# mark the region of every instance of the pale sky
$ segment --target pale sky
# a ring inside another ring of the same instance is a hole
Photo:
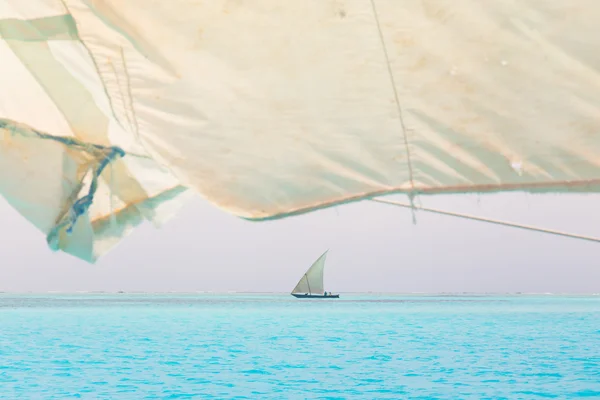
[[[142,226],[96,264],[91,265],[63,253],[53,253],[47,248],[45,237],[0,198],[0,231],[2,258],[0,273],[0,291],[22,292],[73,291],[244,291],[289,292],[314,260],[326,249],[330,249],[325,271],[325,290],[337,292],[551,292],[600,293],[600,244],[420,212],[413,226],[410,210],[369,202],[357,203],[272,222],[248,222],[230,215],[199,199],[190,203],[172,220],[159,230],[149,225]],[[599,196],[509,194],[511,195],[449,196],[421,199],[422,205],[600,237]]]
[[[369,202],[361,202],[272,222],[248,222],[230,215],[199,199],[190,203],[174,219],[158,230],[148,225],[141,227],[93,266],[66,254],[50,252],[43,236],[0,197],[0,291],[207,291],[258,291],[289,292],[314,260],[326,249],[330,249],[325,272],[325,286],[327,291],[354,292],[600,292],[600,244],[419,212],[414,226],[410,210]],[[466,196],[447,196],[422,199],[423,205],[600,237],[600,196],[538,196],[515,194],[498,196]]]

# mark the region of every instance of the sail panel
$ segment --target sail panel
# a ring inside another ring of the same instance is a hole
[[[143,220],[165,221],[193,191],[232,214],[252,220],[275,218],[386,193],[427,194],[517,190],[536,191],[598,191],[600,187],[600,105],[600,36],[596,35],[600,6],[595,0],[514,0],[464,1],[307,0],[296,2],[261,0],[250,2],[176,0],[96,0],[0,0],[0,139],[0,163],[29,177],[23,187],[17,187],[23,176],[0,171],[0,193],[47,236],[52,246],[93,261]]]
[[[598,191],[600,179],[598,106],[600,98],[600,58],[594,50],[597,46],[596,21],[600,20],[600,6],[592,0],[574,3],[563,0],[493,0],[485,5],[475,0],[456,2],[448,0],[395,2],[376,0],[282,2],[271,0],[237,3],[223,0],[206,3],[182,0],[166,5],[161,2],[106,0],[89,5],[69,0],[70,10],[77,21],[82,39],[96,57],[99,71],[108,80],[129,81],[135,113],[141,126],[140,136],[153,156],[168,166],[179,179],[220,207],[247,219],[274,218],[371,195],[399,192],[413,194],[518,190],[541,191]],[[126,59],[128,68],[115,74],[102,59]],[[111,96],[126,89],[114,90],[108,84]]]
[[[324,282],[323,275],[326,258],[328,251],[326,251],[315,261],[300,280],[292,292],[293,293],[299,293],[324,294]]]
[[[600,19],[600,4],[587,0],[576,4],[565,0],[519,1],[467,1],[438,0],[401,2],[376,1],[378,18],[402,112],[415,187],[423,192],[504,190],[514,188],[530,190],[552,186],[558,191],[586,182],[598,188],[600,160],[595,156],[600,150],[600,120],[598,116],[600,101],[600,55],[595,51],[600,41],[595,33]]]
[[[118,98],[124,91],[133,93],[132,109],[140,127],[139,136],[153,156],[169,167],[184,184],[195,189],[210,201],[229,212],[248,219],[266,218],[379,190],[389,190],[399,185],[408,189],[408,167],[395,104],[389,101],[393,95],[375,23],[364,1],[349,1],[346,20],[342,20],[330,2],[316,1],[282,3],[264,0],[243,4],[220,0],[208,3],[183,0],[171,3],[108,0],[85,6],[69,0],[70,10],[77,22],[81,38],[96,60],[97,69],[107,82],[108,95]],[[118,60],[128,68],[115,72],[108,60]]]
[[[317,259],[306,273],[307,280],[310,286],[311,293],[316,294],[324,294],[324,268],[327,255],[327,251]]]
[[[307,277],[305,273],[301,278],[296,286],[292,291],[293,294],[302,294],[309,293],[311,292],[309,287]]]

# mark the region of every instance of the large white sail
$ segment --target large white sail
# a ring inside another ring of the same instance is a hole
[[[428,194],[518,190],[535,191],[598,191],[600,187],[600,61],[599,44],[600,3],[595,0],[403,0],[206,1],[186,0],[0,0],[0,192],[16,209],[46,234],[49,245],[93,262],[143,220],[165,221],[191,193],[199,193],[220,208],[247,219],[278,218],[327,206],[387,193]]]
[[[328,251],[325,251],[311,266],[303,276],[291,293],[298,294],[302,294],[306,293],[313,294],[324,294],[324,286],[323,282],[324,280],[323,275],[326,258]]]

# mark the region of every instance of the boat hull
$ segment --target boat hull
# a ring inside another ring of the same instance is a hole
[[[308,298],[328,299],[335,299],[339,298],[339,294],[335,294],[324,296],[326,295],[308,294],[296,294],[292,293],[291,295],[297,298],[305,299]]]

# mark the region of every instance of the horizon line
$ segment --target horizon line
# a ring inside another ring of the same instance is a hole
[[[282,295],[289,295],[290,293],[286,291],[204,291],[169,291],[107,290],[71,291],[58,291],[54,290],[44,291],[22,291],[0,290],[0,294],[16,294],[29,295],[70,294],[74,295],[89,294],[157,294],[174,295],[181,294],[196,295],[200,294],[213,295]],[[351,295],[353,294],[360,295],[390,295],[421,296],[453,296],[478,295],[482,296],[505,295],[516,295],[514,296],[525,295],[549,296],[556,295],[589,296],[600,296],[600,292],[522,292],[518,291],[496,292],[472,292],[468,291],[458,292],[403,292],[381,291],[340,291],[335,293]]]

